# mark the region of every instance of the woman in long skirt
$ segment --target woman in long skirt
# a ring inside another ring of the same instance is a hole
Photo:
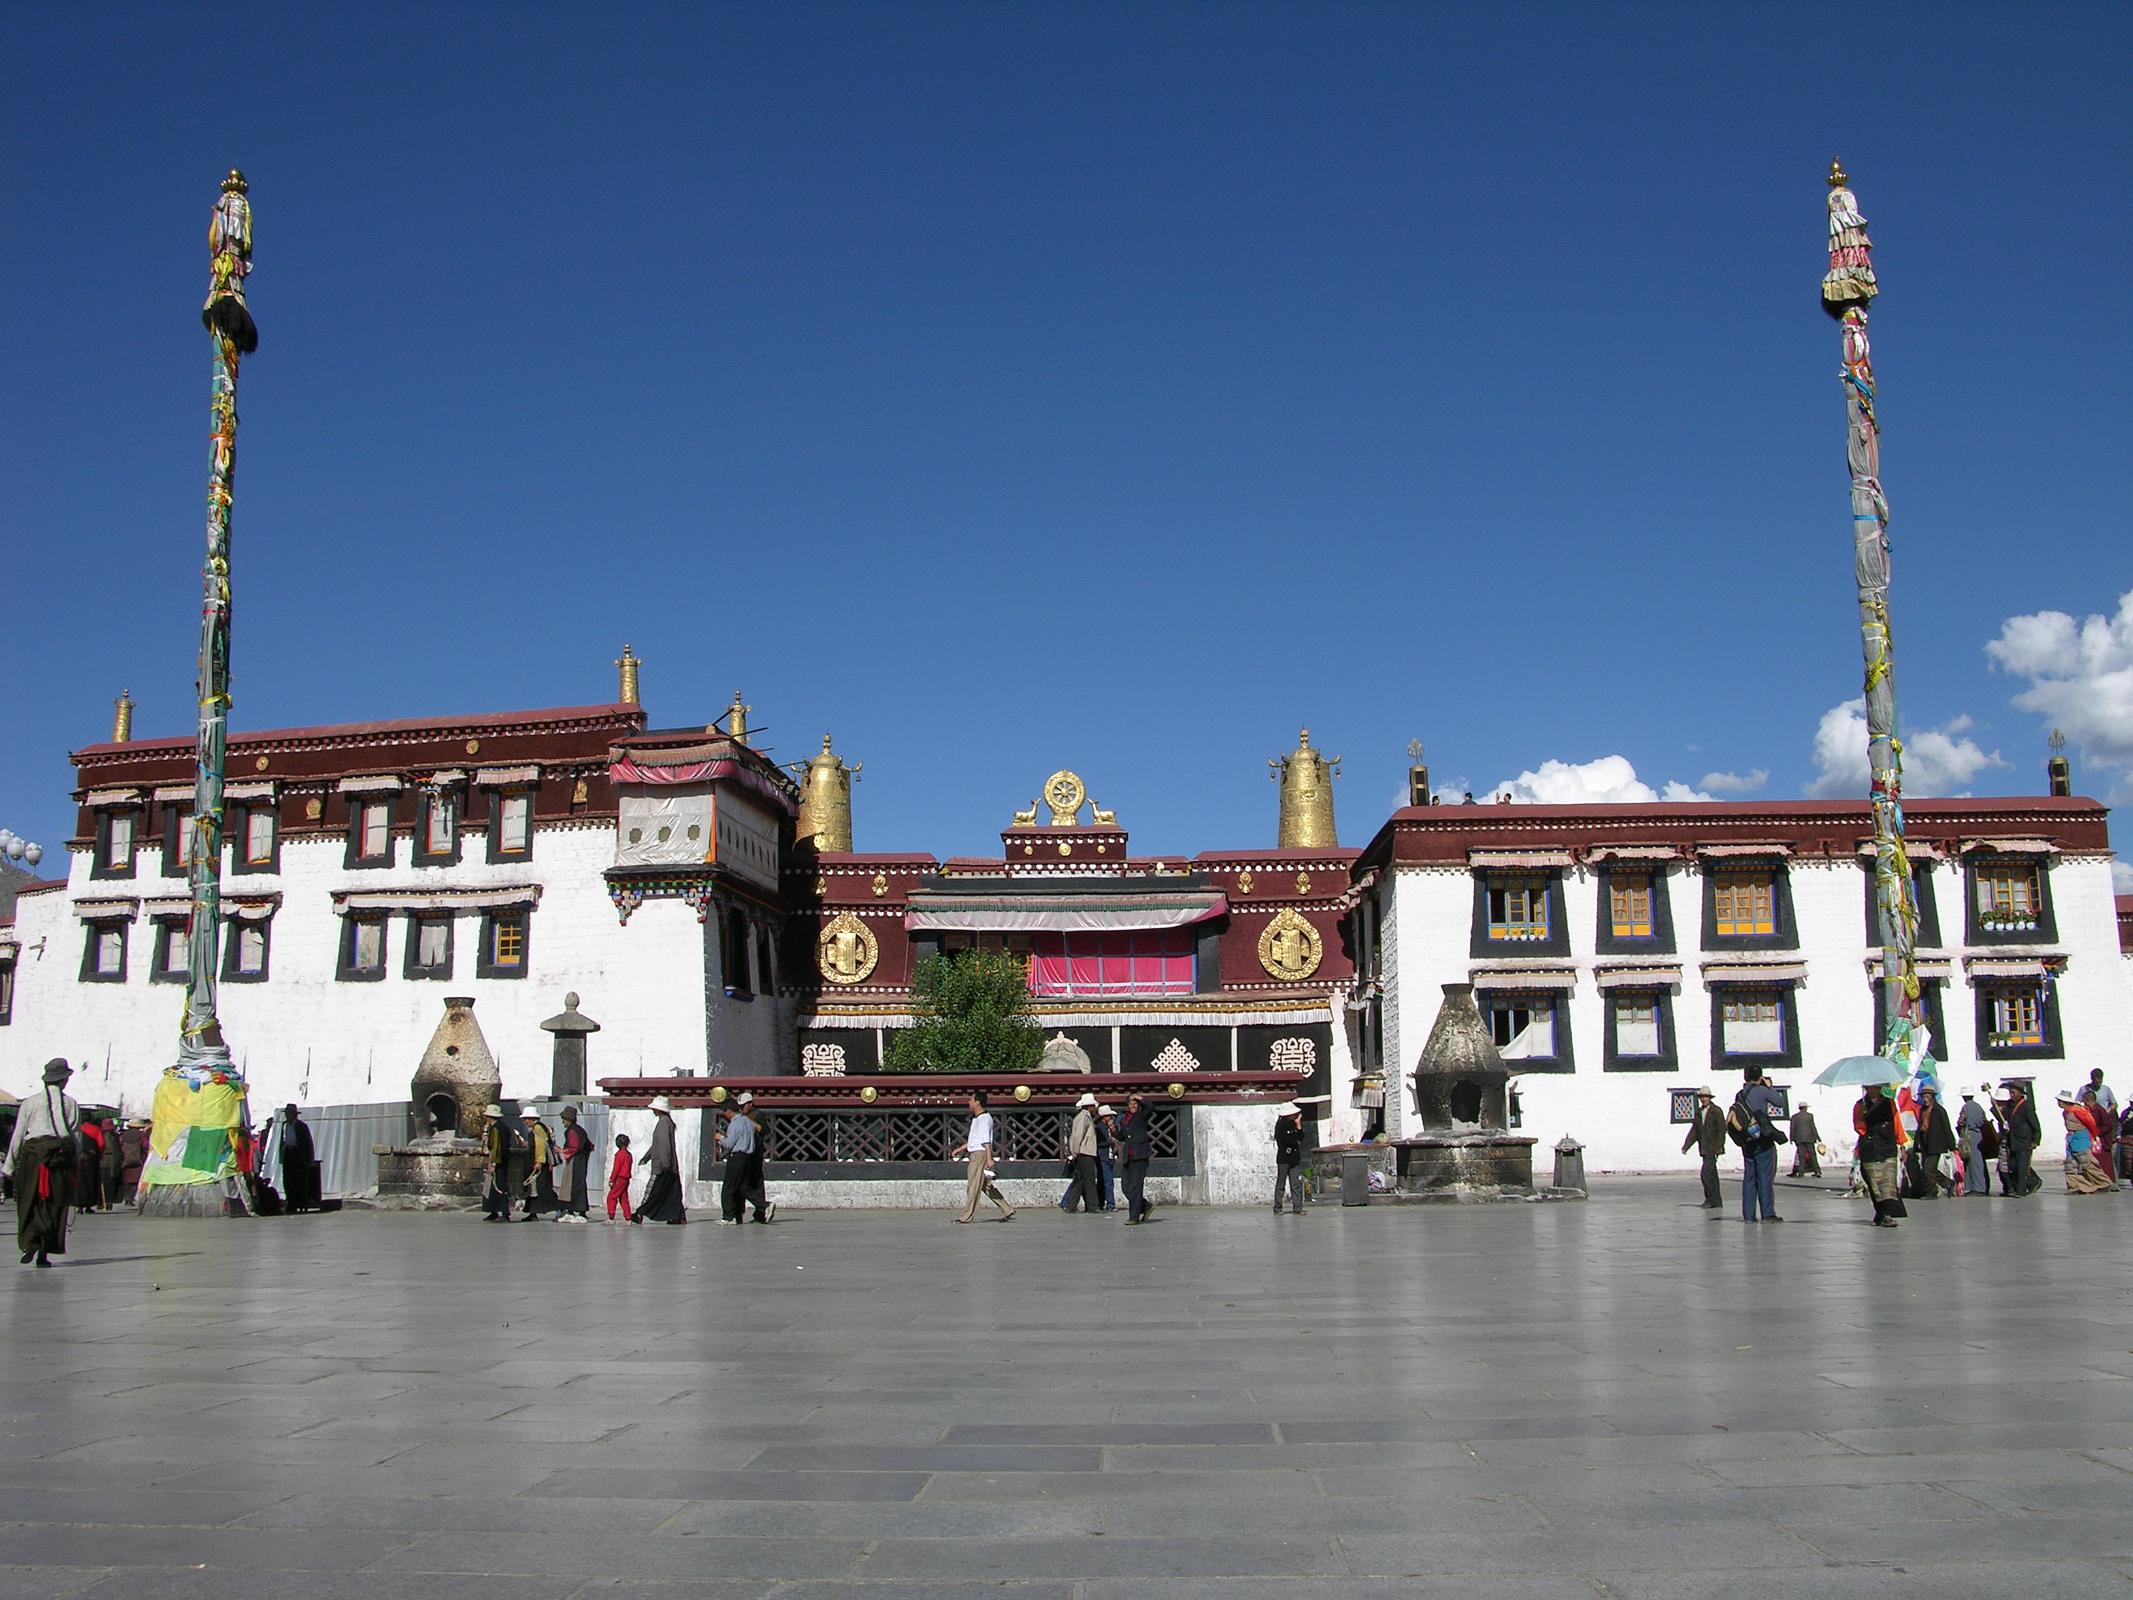
[[[558,1215],[562,1208],[553,1182],[554,1143],[547,1127],[536,1111],[524,1117],[528,1140],[530,1169],[525,1190],[524,1214],[529,1218]]]
[[[675,1129],[668,1100],[661,1095],[649,1103],[656,1119],[643,1163],[649,1176],[643,1199],[632,1219],[636,1224],[648,1221],[681,1225],[687,1221],[677,1160]]]
[[[51,1255],[65,1253],[68,1211],[78,1158],[80,1112],[76,1102],[62,1091],[72,1072],[64,1060],[56,1057],[44,1067],[42,1095],[21,1101],[6,1157],[18,1210],[17,1243],[23,1264],[49,1268]]]
[[[1868,1085],[1854,1108],[1853,1117],[1861,1176],[1874,1209],[1873,1226],[1894,1227],[1906,1211],[1898,1193],[1898,1172],[1901,1131],[1894,1102],[1888,1098],[1882,1085]]]
[[[2065,1130],[2065,1174],[2068,1194],[2087,1194],[2104,1192],[2114,1187],[2097,1160],[2095,1135],[2088,1116],[2071,1094],[2060,1094],[2057,1099]]]

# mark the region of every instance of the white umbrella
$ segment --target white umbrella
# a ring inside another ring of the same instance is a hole
[[[1813,1081],[1816,1085],[1833,1086],[1878,1084],[1898,1085],[1908,1078],[1910,1070],[1885,1057],[1876,1055],[1855,1055],[1839,1059],[1816,1076]]]

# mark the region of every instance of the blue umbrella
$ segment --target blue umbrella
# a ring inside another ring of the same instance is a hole
[[[1813,1082],[1818,1085],[1833,1086],[1878,1084],[1898,1085],[1909,1077],[1908,1069],[1884,1056],[1874,1055],[1856,1055],[1839,1059],[1817,1075]]]

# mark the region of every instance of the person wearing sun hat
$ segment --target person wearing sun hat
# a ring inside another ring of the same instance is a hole
[[[1304,1214],[1304,1189],[1302,1168],[1305,1140],[1303,1107],[1292,1099],[1279,1108],[1272,1135],[1276,1153],[1276,1177],[1272,1210],[1277,1217],[1281,1214],[1285,1192],[1289,1196],[1293,1214],[1300,1217]]]
[[[78,1104],[63,1091],[73,1072],[64,1058],[53,1058],[43,1069],[41,1094],[21,1101],[6,1155],[18,1210],[17,1241],[22,1263],[49,1269],[51,1255],[65,1253],[68,1210],[82,1118]]]
[[[491,1103],[483,1109],[483,1143],[490,1180],[484,1194],[484,1221],[508,1223],[512,1221],[510,1169],[514,1148],[513,1131],[499,1104]]]
[[[1072,1165],[1075,1197],[1085,1214],[1101,1218],[1102,1208],[1099,1179],[1096,1115],[1099,1102],[1093,1093],[1083,1092],[1077,1100],[1069,1135],[1069,1154]]]

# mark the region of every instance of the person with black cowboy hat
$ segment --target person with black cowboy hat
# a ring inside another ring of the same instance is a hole
[[[18,1208],[17,1240],[22,1263],[49,1269],[51,1255],[64,1254],[72,1178],[79,1148],[81,1114],[77,1103],[63,1091],[73,1073],[64,1058],[54,1058],[43,1068],[43,1094],[21,1102],[6,1157]]]

